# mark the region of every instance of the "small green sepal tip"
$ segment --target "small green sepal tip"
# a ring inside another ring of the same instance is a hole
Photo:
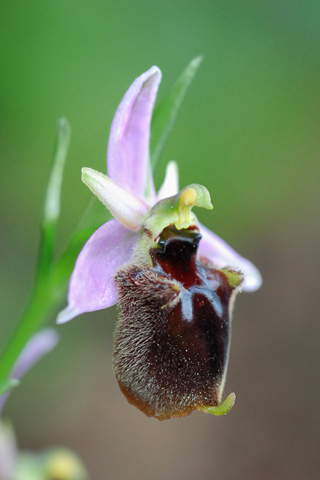
[[[244,275],[240,272],[229,268],[222,268],[221,271],[225,273],[228,279],[229,284],[232,289],[234,289],[242,284],[244,279]]]
[[[216,416],[221,416],[226,414],[231,410],[234,405],[236,398],[235,392],[228,395],[228,397],[224,400],[225,401],[217,406],[207,407],[200,407],[202,408],[198,409]]]

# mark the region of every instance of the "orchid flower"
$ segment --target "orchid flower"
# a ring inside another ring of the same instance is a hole
[[[152,177],[149,154],[150,126],[154,104],[162,73],[157,67],[153,67],[135,80],[120,103],[111,127],[107,156],[108,176],[89,168],[82,168],[82,180],[115,217],[103,225],[91,236],[78,257],[69,286],[68,305],[58,316],[57,323],[62,324],[82,313],[103,309],[119,303],[120,318],[116,331],[114,369],[121,389],[129,401],[149,415],[161,419],[185,415],[196,409],[221,414],[230,409],[234,401],[233,393],[224,403],[220,403],[225,377],[229,345],[229,319],[235,293],[240,287],[245,291],[254,291],[261,286],[261,275],[252,263],[238,254],[219,237],[200,224],[191,209],[195,207],[212,209],[209,191],[201,185],[192,184],[179,191],[177,166],[174,161],[168,164],[164,182],[157,195]],[[157,325],[144,330],[145,323],[156,321]],[[204,329],[208,330],[207,339],[198,340],[204,333]],[[203,369],[203,364],[212,362],[210,368]],[[185,331],[186,325],[193,326],[189,332]],[[172,337],[167,333],[176,330]]]

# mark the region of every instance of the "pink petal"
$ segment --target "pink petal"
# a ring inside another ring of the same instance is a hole
[[[251,262],[240,255],[218,236],[202,225],[200,225],[200,230],[202,237],[199,247],[199,255],[208,259],[219,268],[228,266],[236,268],[243,272],[245,277],[241,288],[246,291],[254,291],[260,288],[262,282],[262,278],[259,271]]]
[[[57,321],[58,324],[67,322],[81,313],[103,309],[111,306],[117,303],[117,292],[113,277],[119,268],[130,260],[133,249],[139,238],[140,234],[131,231],[119,223],[115,218],[100,227],[89,239],[78,256],[69,286],[68,301],[68,307],[58,314]]]
[[[12,371],[11,378],[19,379],[41,359],[45,355],[51,351],[57,345],[59,338],[57,332],[51,328],[47,328],[47,329],[40,331],[32,336],[22,351],[15,364]]]
[[[158,67],[154,66],[135,80],[125,95],[118,108],[113,121],[109,138],[107,160],[109,177],[123,187],[143,199],[145,198],[145,192],[147,181],[147,174],[149,166],[149,148],[150,126],[153,108],[158,88],[161,78],[161,73]]]
[[[16,379],[21,379],[23,375],[35,365],[41,358],[52,350],[56,345],[58,341],[58,335],[52,328],[48,328],[33,335],[27,343],[15,363],[11,373],[9,377]],[[0,397],[0,414],[8,397],[12,391],[10,390],[1,396]]]

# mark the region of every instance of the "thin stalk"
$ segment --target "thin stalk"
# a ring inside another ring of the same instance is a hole
[[[41,239],[39,249],[38,260],[33,290],[26,310],[7,344],[3,350],[0,366],[0,384],[7,379],[17,359],[25,345],[34,333],[43,325],[49,314],[57,304],[60,299],[58,294],[62,289],[56,284],[54,275],[55,271],[53,260],[55,236],[60,212],[60,201],[63,172],[70,139],[70,127],[66,119],[62,118],[58,120],[57,136],[47,188],[43,214],[41,225]]]
[[[25,312],[20,320],[16,329],[9,340],[0,363],[0,383],[7,379],[19,355],[29,339],[43,323],[44,318],[46,318],[56,303],[56,300],[50,292],[50,288],[47,282],[45,283],[41,282],[36,284],[31,300]]]

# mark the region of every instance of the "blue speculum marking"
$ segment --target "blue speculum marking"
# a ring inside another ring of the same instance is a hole
[[[229,341],[229,302],[231,291],[226,275],[221,271],[204,267],[196,259],[197,248],[201,239],[198,229],[193,227],[185,230],[177,230],[173,225],[163,231],[160,237],[159,248],[150,251],[154,267],[159,273],[180,283],[181,287],[180,299],[169,314],[167,322],[170,335],[166,337],[175,353],[179,352],[182,358],[186,350],[189,354],[190,362],[194,364],[195,372],[195,378],[201,378],[206,383],[215,378],[218,384],[222,377],[227,360]]]
[[[182,288],[181,295],[181,311],[183,319],[190,322],[193,320],[194,313],[193,308],[193,298],[195,294],[199,294],[199,296],[204,296],[211,304],[215,306],[216,314],[221,317],[223,312],[221,301],[216,293],[206,289],[202,287],[190,287],[190,290]]]

